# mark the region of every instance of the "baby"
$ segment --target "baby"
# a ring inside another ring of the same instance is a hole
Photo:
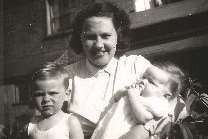
[[[132,110],[137,122],[137,125],[133,127],[131,131],[124,137],[127,138],[140,138],[144,139],[155,135],[157,131],[158,130],[162,120],[165,120],[167,116],[168,118],[169,108],[169,103],[172,99],[176,97],[176,92],[178,87],[178,83],[176,79],[169,73],[157,67],[153,67],[155,68],[148,69],[144,74],[142,79],[136,83],[128,87],[128,96],[129,100]]]
[[[176,73],[171,72],[176,70],[165,68],[161,66],[157,67],[149,68],[143,75],[143,77],[135,83],[130,86],[126,87],[126,92],[125,89],[116,96],[115,97],[116,103],[113,104],[111,108],[100,122],[91,139],[112,139],[116,138],[123,139],[140,139],[138,138],[144,139],[157,136],[166,123],[171,121],[171,118],[169,114],[170,110],[168,109],[176,105],[171,103],[176,97],[178,93],[180,84],[180,80]],[[166,65],[167,67],[170,65]]]
[[[28,129],[28,134],[29,138],[34,139],[84,139],[83,134],[81,126],[77,118],[72,114],[67,114],[62,111],[62,107],[64,102],[69,100],[69,94],[67,90],[68,86],[68,75],[66,71],[60,66],[53,63],[48,63],[33,73],[32,78],[32,99],[34,103],[35,108],[39,111],[40,115],[36,116],[29,122]]]

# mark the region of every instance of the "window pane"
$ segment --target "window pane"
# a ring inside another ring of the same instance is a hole
[[[49,35],[61,32],[66,31],[70,29],[74,18],[78,11],[82,8],[94,0],[87,0],[83,1],[79,0],[46,0],[47,19],[47,23],[48,35]]]
[[[143,11],[154,8],[164,5],[176,2],[182,1],[184,0],[134,0],[135,13],[136,12]]]

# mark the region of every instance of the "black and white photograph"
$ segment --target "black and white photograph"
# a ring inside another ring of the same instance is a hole
[[[208,139],[208,0],[0,0],[0,139]]]

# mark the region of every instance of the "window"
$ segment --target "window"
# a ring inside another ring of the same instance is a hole
[[[181,19],[195,15],[207,11],[206,0],[132,0],[128,1],[120,0],[108,0],[116,3],[123,8],[129,13],[131,22],[131,29],[145,28],[144,29],[148,26],[155,25],[159,23],[165,23],[177,19]],[[69,33],[71,30],[72,22],[78,11],[88,4],[96,0],[46,0],[47,20],[47,36],[58,34]],[[157,37],[158,35],[154,35]],[[101,1],[97,0],[95,1]]]
[[[22,105],[28,104],[30,96],[30,89],[28,85],[29,84],[23,83],[19,83],[17,84],[9,84],[0,86],[0,91],[1,89],[4,94],[4,99],[5,103],[11,104],[13,105],[17,105],[22,104],[20,105],[24,104]]]
[[[134,11],[137,12],[143,11],[154,8],[164,5],[171,3],[177,2],[179,1],[183,1],[181,0],[134,0]]]
[[[47,35],[53,35],[59,33],[67,32],[70,31],[71,26],[74,18],[77,13],[81,7],[82,8],[85,5],[93,1],[91,0],[46,0],[46,9],[47,27]]]

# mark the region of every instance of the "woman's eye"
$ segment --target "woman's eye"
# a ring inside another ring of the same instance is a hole
[[[95,40],[96,39],[96,35],[92,34],[85,34],[85,39],[90,40]]]
[[[105,39],[109,39],[107,38],[111,37],[111,34],[102,34],[102,38]]]

